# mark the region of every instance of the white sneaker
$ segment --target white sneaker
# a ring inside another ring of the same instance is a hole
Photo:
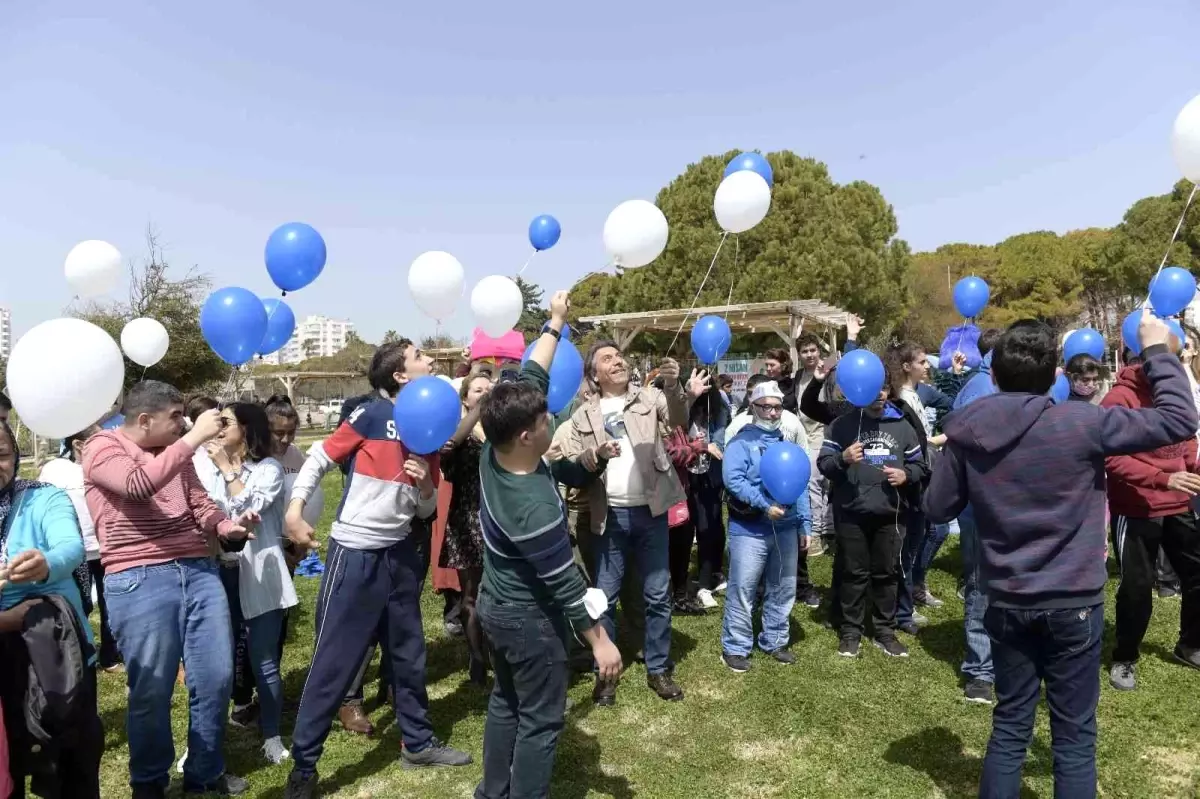
[[[182,756],[179,760],[177,766],[177,771],[180,775],[184,773],[185,764],[188,756],[188,751],[185,747],[185,750]]]
[[[712,593],[719,593],[724,592],[727,588],[728,584],[726,580],[722,580],[712,591]]]
[[[290,757],[290,753],[283,743],[279,735],[266,740],[263,745],[262,750],[264,757],[270,762],[277,765],[285,761]]]
[[[713,596],[712,592],[707,589],[699,589],[697,592],[697,599],[704,608],[709,609],[718,607],[718,603]]]

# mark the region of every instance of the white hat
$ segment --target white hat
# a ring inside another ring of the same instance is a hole
[[[766,398],[774,398],[782,401],[784,396],[776,381],[765,381],[757,385],[753,390],[750,399],[751,404]]]

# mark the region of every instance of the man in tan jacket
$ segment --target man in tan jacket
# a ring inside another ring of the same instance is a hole
[[[616,639],[614,608],[619,596],[627,560],[638,566],[645,606],[645,657],[649,685],[663,700],[682,700],[683,694],[672,678],[670,661],[671,603],[669,586],[667,510],[687,498],[667,452],[664,440],[674,426],[685,426],[690,402],[707,388],[709,379],[694,372],[686,387],[680,384],[678,363],[668,358],[659,370],[665,384],[664,391],[630,384],[631,371],[617,345],[607,340],[592,345],[585,359],[585,375],[595,394],[571,415],[568,432],[561,438],[561,456],[598,472],[601,461],[607,462],[600,479],[588,492],[591,525],[595,538],[596,586],[606,593],[610,606],[602,621],[612,641]],[[616,682],[597,679],[592,699],[599,706],[615,704]]]

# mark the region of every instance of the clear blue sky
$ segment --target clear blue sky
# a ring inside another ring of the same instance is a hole
[[[107,238],[128,256],[138,255],[147,222],[158,226],[174,265],[196,264],[216,282],[271,293],[261,254],[269,230],[284,221],[305,220],[324,233],[330,260],[317,284],[290,297],[296,312],[351,318],[369,340],[392,328],[411,336],[434,332],[407,298],[406,268],[421,251],[445,248],[465,263],[469,286],[488,273],[512,274],[527,257],[526,225],[537,212],[555,213],[565,230],[559,246],[536,259],[526,275],[547,289],[563,287],[605,263],[600,231],[608,211],[624,199],[653,196],[691,161],[729,148],[790,149],[825,161],[839,183],[862,178],[879,186],[898,214],[901,234],[917,251],[953,241],[992,243],[1019,231],[1114,224],[1133,199],[1167,190],[1177,177],[1168,149],[1174,115],[1200,88],[1200,9],[1188,0],[858,3],[609,0],[605,3],[525,2],[399,3],[380,0],[200,3],[62,0],[0,3],[0,242],[4,246],[0,303],[12,306],[17,333],[60,313],[71,298],[60,267],[70,247],[85,238]],[[466,298],[447,330],[458,335],[471,328]]]

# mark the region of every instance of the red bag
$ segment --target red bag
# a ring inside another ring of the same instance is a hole
[[[667,513],[668,527],[672,528],[680,526],[690,521],[690,516],[687,502],[683,501],[669,508]]]

